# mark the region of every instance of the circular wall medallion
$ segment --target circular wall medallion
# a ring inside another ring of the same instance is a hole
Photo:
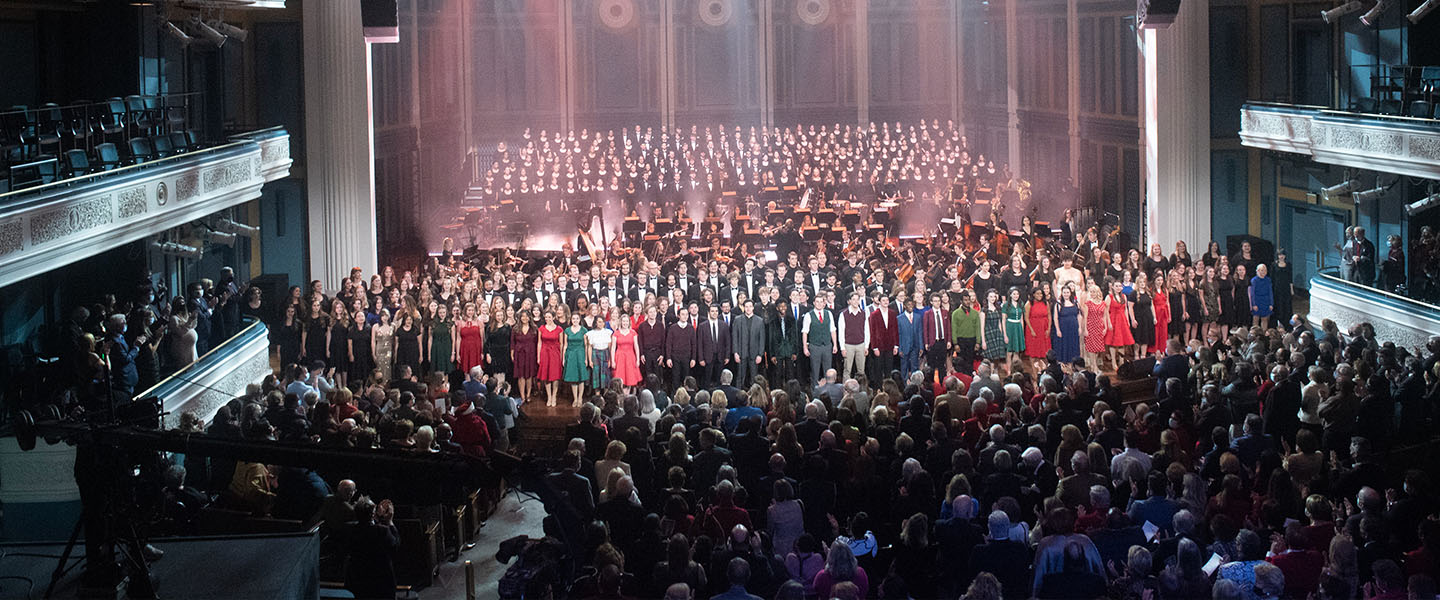
[[[168,190],[165,182],[162,181],[158,183],[156,190],[156,204],[163,207],[168,201]]]
[[[704,24],[714,27],[721,27],[727,25],[730,21],[733,15],[733,8],[731,0],[706,0],[698,4],[699,17]]]
[[[613,29],[623,29],[631,24],[635,16],[635,8],[633,0],[600,0],[598,7],[598,13],[602,23],[607,27]]]
[[[830,0],[797,0],[796,7],[796,13],[800,20],[806,24],[814,26],[823,24],[828,18],[831,12],[831,4]]]

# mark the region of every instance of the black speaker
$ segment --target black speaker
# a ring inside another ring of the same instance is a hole
[[[1119,378],[1123,380],[1130,380],[1143,379],[1151,376],[1157,360],[1152,356],[1140,359],[1128,361],[1120,365],[1117,369],[1116,373]]]
[[[287,299],[289,285],[288,280],[289,276],[285,273],[273,273],[271,274],[263,274],[252,279],[249,285],[261,288],[262,298],[262,307],[266,307],[265,316],[268,320],[267,325],[284,316],[282,302]]]
[[[1227,255],[1233,257],[1239,256],[1242,243],[1248,241],[1251,245],[1251,256],[1256,262],[1272,266],[1275,256],[1275,249],[1273,243],[1262,238],[1243,234],[1227,236],[1225,246]]]
[[[395,43],[399,41],[398,22],[398,7],[397,0],[361,0],[362,23],[366,41],[372,43]]]
[[[1180,6],[1181,0],[1138,0],[1137,7],[1137,21],[1142,29],[1162,29],[1167,28],[1175,22]]]

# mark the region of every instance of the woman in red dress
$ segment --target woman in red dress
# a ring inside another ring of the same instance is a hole
[[[1153,285],[1154,291],[1153,296],[1155,300],[1153,304],[1155,317],[1155,334],[1154,343],[1146,350],[1151,353],[1158,353],[1163,351],[1169,336],[1168,330],[1171,317],[1169,302],[1169,291],[1165,276],[1154,277]]]
[[[1025,341],[1025,357],[1041,359],[1051,350],[1050,330],[1051,332],[1050,308],[1044,300],[1044,288],[1037,287],[1031,290],[1032,298],[1027,307],[1027,317]]]
[[[533,389],[533,385],[538,372],[538,331],[530,310],[519,310],[516,315],[519,323],[511,330],[511,349],[513,360],[513,369],[521,400],[528,400]]]
[[[484,332],[483,323],[477,315],[477,308],[475,304],[469,303],[464,306],[464,319],[458,323],[460,367],[463,373],[468,374],[472,368],[483,365],[484,351]]]
[[[1105,351],[1105,344],[1110,327],[1110,321],[1103,293],[1098,285],[1091,284],[1088,289],[1089,298],[1085,305],[1084,311],[1086,328],[1084,344],[1084,348],[1089,366],[1098,370],[1100,366],[1100,355]]]
[[[537,355],[538,355],[537,374],[538,379],[544,384],[548,406],[555,406],[558,398],[559,382],[562,375],[562,349],[561,344],[562,328],[556,324],[556,316],[554,312],[548,310],[544,315],[545,324],[539,328]]]
[[[1123,292],[1120,281],[1112,281],[1110,294],[1106,301],[1106,309],[1109,315],[1110,325],[1106,338],[1105,344],[1109,350],[1112,368],[1118,368],[1120,357],[1128,354],[1130,347],[1135,344],[1131,329],[1135,324],[1131,302]]]
[[[629,316],[622,315],[612,322],[618,323],[619,329],[614,334],[614,338],[611,348],[612,354],[611,361],[614,377],[620,379],[625,387],[627,394],[633,393],[633,389],[642,379],[639,367],[639,346],[637,340],[638,332],[631,327]]]

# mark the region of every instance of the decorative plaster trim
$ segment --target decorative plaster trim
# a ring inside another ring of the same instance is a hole
[[[1407,300],[1379,301],[1382,297],[1379,292],[1366,293],[1325,276],[1316,276],[1311,279],[1309,316],[1311,321],[1316,323],[1325,318],[1332,319],[1343,331],[1356,324],[1368,322],[1376,329],[1377,339],[1392,341],[1408,348],[1423,348],[1431,336],[1440,335],[1440,313],[1416,304],[1412,306],[1399,305]]]
[[[32,196],[16,195],[11,207],[0,211],[0,281],[12,283],[100,253],[257,198],[264,183],[287,177],[291,164],[288,133],[257,140],[242,140],[212,151],[189,154],[132,171],[76,180],[73,184],[49,187]]]
[[[1242,127],[1240,136],[1245,146],[1311,156],[1316,162],[1430,179],[1440,178],[1440,124],[1432,124],[1420,119],[1397,120],[1332,113],[1317,109],[1290,108],[1247,105],[1242,108]]]

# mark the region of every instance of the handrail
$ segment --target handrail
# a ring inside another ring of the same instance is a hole
[[[146,390],[134,395],[139,398],[160,394],[169,389],[191,380],[184,376],[209,366],[207,360],[221,351],[229,349],[233,342],[252,339],[261,336],[268,336],[268,329],[262,320],[252,317],[243,317],[242,322],[247,323],[236,334],[217,344],[190,364],[168,375]]]
[[[239,147],[256,142],[250,140],[242,140],[213,146],[124,166],[83,176],[62,179],[39,186],[29,187],[0,194],[0,205],[17,198],[34,195],[54,189],[73,186],[115,177],[119,174],[126,174],[152,168],[167,166],[200,155],[213,154],[223,150]]]
[[[185,98],[203,96],[204,92],[188,92],[161,94],[134,94],[127,96],[116,96],[105,100],[73,104],[63,104],[55,103],[55,106],[45,106],[44,104],[35,106],[27,106],[22,109],[8,108],[0,112],[0,116],[4,116],[34,112],[38,113],[49,110],[86,109],[93,107],[108,107],[109,102],[118,99],[122,101],[129,97],[137,96],[143,99],[157,99],[163,101],[172,98]]]

